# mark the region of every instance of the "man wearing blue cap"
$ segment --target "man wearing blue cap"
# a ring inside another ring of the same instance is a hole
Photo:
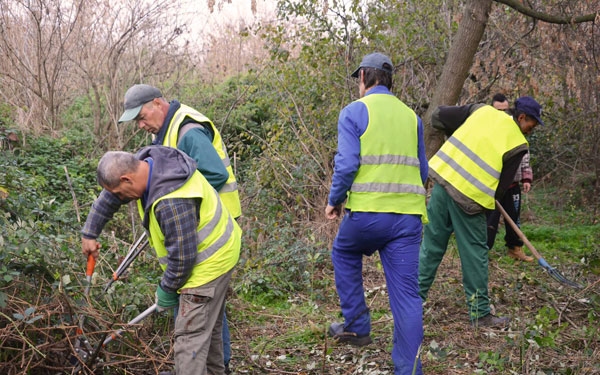
[[[468,306],[471,324],[476,327],[505,327],[510,319],[506,317],[496,317],[491,313],[488,292],[488,258],[486,212],[495,208],[495,200],[502,196],[511,184],[522,159],[528,150],[528,143],[524,136],[530,133],[537,124],[543,124],[541,117],[541,106],[531,97],[525,96],[516,100],[510,115],[489,105],[475,104],[460,106],[442,106],[435,109],[432,115],[432,126],[445,132],[450,137],[429,161],[430,175],[434,183],[427,209],[430,222],[425,227],[419,262],[419,285],[421,298],[425,300],[435,277],[437,269],[446,251],[450,236],[454,231],[461,263],[464,289]]]
[[[422,303],[418,293],[418,257],[423,224],[427,221],[424,183],[427,178],[428,170],[421,119],[407,106],[391,93],[393,66],[391,60],[381,53],[372,53],[364,57],[359,67],[351,76],[358,78],[360,98],[343,108],[338,119],[338,145],[331,188],[325,213],[327,219],[333,220],[344,213],[331,253],[337,287],[344,322],[331,323],[328,334],[340,342],[360,346],[372,343],[370,313],[365,300],[362,273],[363,256],[369,256],[378,251],[384,270],[394,324],[392,357],[395,375],[422,374],[421,364],[418,353],[423,338]]]

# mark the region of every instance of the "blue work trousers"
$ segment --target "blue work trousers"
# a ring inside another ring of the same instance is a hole
[[[415,364],[417,368],[416,374],[422,374],[420,359],[417,358],[418,350],[423,338],[422,302],[418,292],[418,268],[419,250],[422,234],[422,225],[420,216],[389,213],[352,212],[346,211],[333,244],[332,255],[336,286],[345,322],[345,330],[362,335],[370,334],[371,329],[370,314],[365,300],[362,271],[363,265],[363,256],[369,256],[378,250],[384,270],[394,324],[392,358],[395,368],[394,375],[412,374]]]

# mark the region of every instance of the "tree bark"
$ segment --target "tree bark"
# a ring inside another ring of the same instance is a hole
[[[424,116],[425,130],[425,140],[428,158],[434,155],[444,142],[444,134],[430,126],[430,118],[433,111],[438,105],[452,105],[456,104],[478,48],[485,30],[492,4],[492,0],[468,0],[465,5],[464,11],[456,34],[453,39],[449,52],[430,104]]]
[[[438,105],[452,105],[456,104],[472,64],[480,42],[484,33],[493,2],[506,5],[525,15],[544,22],[558,24],[566,24],[592,22],[600,16],[600,12],[577,16],[550,15],[525,6],[519,0],[468,0],[465,5],[463,14],[456,34],[453,39],[449,52],[430,104],[423,118],[425,125],[425,139],[428,159],[434,155],[444,142],[444,136],[442,132],[438,131],[430,126],[431,113]]]

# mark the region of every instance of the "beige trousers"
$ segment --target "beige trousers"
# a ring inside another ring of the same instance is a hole
[[[232,271],[229,272],[206,284],[195,288],[182,290],[180,297],[178,314],[175,323],[174,341],[175,371],[177,375],[224,375],[223,343],[222,338],[222,327],[225,299],[231,277]]]

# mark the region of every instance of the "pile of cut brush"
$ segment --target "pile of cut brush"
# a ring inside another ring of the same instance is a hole
[[[137,313],[132,306],[125,307],[120,311],[107,315],[102,309],[94,306],[95,301],[85,297],[82,292],[75,292],[53,287],[45,279],[41,280],[14,279],[5,287],[0,292],[0,319],[0,374],[10,375],[19,374],[109,374],[120,373],[153,374],[173,368],[170,358],[171,342],[164,339],[168,334],[156,331],[154,321],[153,315],[136,325],[126,327],[120,322],[128,322],[127,316]],[[115,331],[124,331],[122,335],[114,336]]]

